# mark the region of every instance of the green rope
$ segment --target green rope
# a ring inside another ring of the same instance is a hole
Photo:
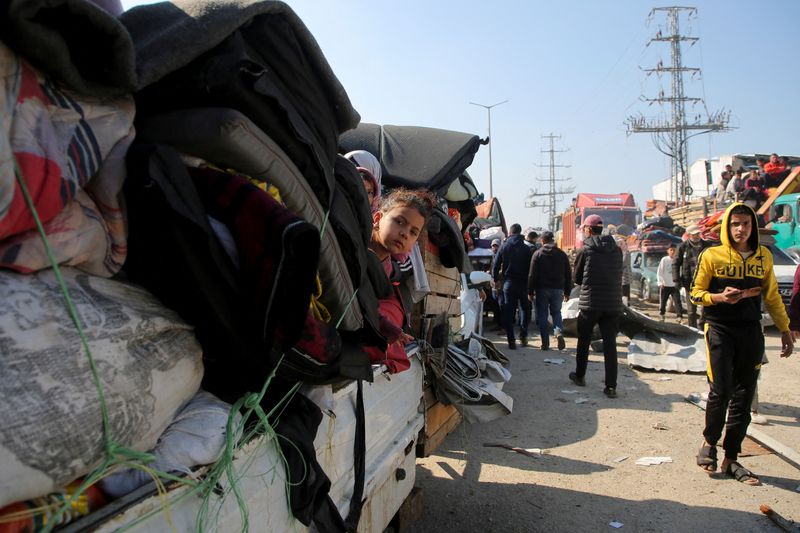
[[[210,487],[218,487],[223,476],[227,479],[229,487],[228,491],[233,493],[240,511],[243,531],[249,531],[249,513],[247,504],[241,492],[239,481],[247,469],[242,467],[243,473],[239,474],[234,467],[234,453],[260,435],[265,436],[264,446],[273,441],[280,461],[288,473],[288,462],[281,448],[277,443],[278,437],[270,421],[277,409],[283,408],[300,388],[301,383],[296,383],[267,414],[261,406],[261,402],[284,356],[283,353],[268,377],[259,393],[249,393],[238,400],[231,411],[226,430],[226,445],[221,457],[207,475],[206,481]],[[197,531],[206,531],[208,526],[210,500],[212,491],[205,491],[197,523]],[[238,429],[234,430],[233,425],[234,415],[244,407],[246,411],[242,415]],[[254,414],[257,421],[247,434],[243,434],[243,429]],[[286,482],[288,508],[291,509],[288,486],[295,485],[290,482]],[[218,513],[224,500],[224,494],[214,513]],[[304,463],[304,473],[302,479],[296,483],[302,483],[307,475],[307,470]],[[242,434],[239,440],[234,436]]]
[[[324,217],[323,222],[320,229],[320,236],[321,238],[324,234],[327,226],[329,215],[329,211],[330,210],[326,211]]]
[[[335,325],[335,329],[339,330],[338,329],[346,314],[355,299],[359,289],[356,288],[342,312],[340,316]]]
[[[78,333],[87,360],[98,397],[101,412],[105,454],[103,462],[88,475],[72,495],[65,498],[64,503],[48,521],[42,530],[49,533],[57,525],[66,511],[70,508],[72,501],[77,500],[88,488],[107,475],[110,470],[123,465],[135,468],[143,468],[137,461],[144,463],[152,462],[157,458],[152,454],[138,451],[119,445],[112,438],[107,404],[102,383],[81,321],[59,267],[58,262],[51,248],[43,225],[16,158],[13,159],[16,179],[43,243],[44,248],[65,301],[68,313]],[[190,484],[195,483],[166,473],[150,469],[149,472],[156,472],[160,476]]]
[[[277,442],[279,436],[300,452],[298,446],[284,437],[277,435],[269,420],[280,407],[279,418],[289,401],[301,386],[300,382],[296,383],[269,413],[265,413],[260,404],[284,356],[281,356],[258,394],[251,393],[240,398],[233,407],[226,426],[226,445],[221,456],[203,480],[199,482],[147,467],[143,463],[153,462],[156,458],[153,454],[136,451],[118,444],[112,438],[108,410],[103,387],[81,321],[48,240],[44,228],[17,161],[14,159],[16,177],[43,243],[47,255],[64,298],[71,319],[77,330],[87,359],[98,396],[101,413],[106,457],[100,465],[87,475],[81,484],[48,521],[43,530],[48,533],[56,526],[73,501],[78,499],[87,489],[109,474],[113,469],[122,466],[143,470],[153,476],[158,487],[163,488],[159,480],[163,478],[186,485],[190,489],[175,497],[170,498],[162,509],[156,508],[121,528],[121,532],[127,530],[162,511],[168,512],[168,507],[197,492],[203,492],[203,501],[198,516],[197,526],[199,531],[205,530],[211,496],[225,474],[241,512],[243,531],[249,531],[249,515],[247,503],[242,495],[238,475],[234,466],[234,454],[258,434],[267,436],[275,445],[280,460],[288,474],[288,461]],[[288,508],[291,509],[290,487],[303,483],[308,474],[308,465],[304,464],[303,476],[298,481],[285,480]],[[236,436],[243,434],[245,425],[253,414],[258,419],[248,434],[237,441]],[[356,288],[336,325],[337,329],[358,293]],[[237,428],[233,427],[236,414],[243,408],[247,409]],[[323,236],[330,216],[327,210],[319,233]]]

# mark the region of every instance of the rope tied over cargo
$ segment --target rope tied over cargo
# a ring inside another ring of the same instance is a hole
[[[90,372],[96,389],[101,413],[105,455],[105,460],[88,475],[73,494],[64,498],[64,502],[53,515],[49,517],[43,531],[48,532],[58,525],[67,511],[80,499],[87,489],[109,474],[114,469],[120,466],[125,466],[142,470],[150,474],[154,479],[160,494],[165,490],[158,476],[190,485],[197,485],[194,481],[181,478],[165,472],[159,472],[144,465],[157,459],[153,454],[137,451],[119,444],[112,438],[107,404],[103,387],[82,323],[60,270],[57,261],[47,238],[45,230],[18,163],[14,156],[14,167],[16,179],[43,243],[45,251],[65,301],[68,313],[76,329],[89,365]],[[51,508],[39,511],[46,516]],[[38,510],[32,510],[35,514]]]
[[[299,390],[301,383],[297,382],[268,413],[263,410],[261,403],[274,376],[285,355],[281,354],[275,366],[267,378],[260,392],[243,395],[234,405],[226,426],[225,447],[220,458],[207,474],[203,482],[203,500],[198,517],[198,531],[206,531],[209,527],[209,515],[217,515],[221,508],[226,494],[232,491],[239,507],[243,531],[249,531],[249,512],[247,503],[241,491],[240,480],[247,475],[246,470],[239,474],[234,467],[235,454],[259,435],[267,436],[260,445],[274,444],[285,473],[288,472],[288,461],[277,443],[279,436],[273,427],[295,393]],[[308,475],[308,466],[303,462],[304,471],[302,478],[294,482],[284,478],[287,501],[291,510],[291,505],[289,487],[302,483]],[[235,416],[243,408],[247,409],[242,415],[238,426],[234,428]],[[254,414],[257,420],[245,435],[244,431]],[[227,480],[228,488],[224,490],[220,482],[223,478]],[[211,494],[221,496],[213,502],[214,510],[210,508],[212,504]],[[295,444],[287,439],[283,439],[296,448]],[[280,474],[276,468],[275,475]]]

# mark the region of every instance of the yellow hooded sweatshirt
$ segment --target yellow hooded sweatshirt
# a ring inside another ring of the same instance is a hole
[[[740,203],[734,203],[724,213],[720,232],[721,244],[707,248],[700,255],[691,288],[691,299],[694,304],[704,306],[704,315],[708,321],[732,324],[759,321],[761,317],[761,302],[762,296],[767,309],[779,331],[784,332],[789,331],[789,320],[783,303],[777,289],[777,283],[773,269],[773,259],[770,251],[759,243],[757,219],[755,213],[750,207]],[[752,231],[748,240],[749,248],[754,252],[745,259],[732,245],[733,240],[730,233],[731,211],[736,206],[745,206],[752,218]],[[712,294],[722,293],[727,286],[743,289],[761,286],[761,296],[743,298],[735,304],[713,304]]]

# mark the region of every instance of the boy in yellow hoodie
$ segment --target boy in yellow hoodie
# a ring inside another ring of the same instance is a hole
[[[752,485],[760,484],[758,477],[736,461],[750,421],[750,407],[760,369],[765,343],[760,323],[762,297],[769,313],[782,336],[781,358],[792,354],[795,335],[789,328],[789,319],[777,289],[772,256],[768,249],[759,244],[756,215],[750,207],[737,202],[728,208],[723,217],[720,235],[722,244],[705,249],[699,257],[691,289],[691,299],[694,304],[704,306],[706,344],[707,348],[707,375],[710,387],[707,403],[703,445],[697,455],[697,464],[710,474],[717,469],[717,443],[727,420],[727,427],[723,447],[726,455],[721,464],[721,470],[738,481]]]

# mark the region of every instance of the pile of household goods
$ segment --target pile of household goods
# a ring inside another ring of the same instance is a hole
[[[628,227],[623,227],[617,228],[617,233],[624,235],[628,235],[627,240],[627,245],[630,250],[638,250],[644,252],[665,252],[670,244],[679,244],[684,229],[674,224],[673,219],[667,215],[661,215],[645,220],[636,227],[634,231],[628,231]]]
[[[465,236],[468,246],[468,253],[474,268],[482,270],[489,270],[493,253],[491,249],[491,243],[497,238],[501,243],[507,235],[508,230],[501,206],[497,198],[491,198],[476,205],[476,216],[466,228]]]
[[[428,229],[450,266],[469,271],[461,229],[446,210],[456,208],[462,220],[474,218],[474,187],[464,174],[481,140],[461,133],[462,150],[442,161],[419,161],[443,170],[423,181],[403,180],[401,175],[420,176],[408,163],[394,165],[380,150],[391,145],[379,138],[391,127],[358,126],[359,117],[308,30],[285,3],[240,1],[159,3],[116,14],[118,3],[106,0],[14,0],[0,4],[0,102],[0,421],[0,532],[10,520],[23,520],[31,530],[62,523],[155,478],[228,457],[241,438],[272,431],[292,437],[276,439],[288,461],[314,473],[286,488],[299,521],[343,529],[356,527],[364,484],[364,405],[357,405],[354,471],[362,478],[351,491],[351,513],[343,519],[326,498],[330,482],[317,463],[313,442],[321,416],[319,407],[297,394],[298,386],[357,380],[360,403],[362,381],[373,381],[374,369],[365,347],[387,348],[379,327],[378,300],[393,291],[382,266],[368,249],[373,219],[359,172],[340,152],[371,147],[363,133],[380,140],[372,148],[384,166],[384,187],[428,187],[440,195],[442,204]]]

